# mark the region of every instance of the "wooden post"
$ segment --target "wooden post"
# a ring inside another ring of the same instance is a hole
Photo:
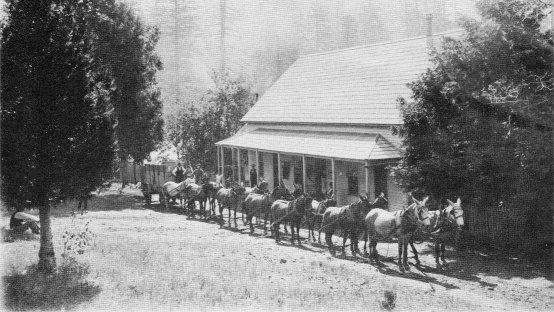
[[[221,150],[221,154],[220,152],[221,159],[219,160],[221,163],[221,172],[222,180],[225,181],[225,146],[224,148],[222,144],[220,148]]]
[[[333,158],[331,160],[332,174],[333,192],[333,194],[336,200],[337,200],[337,204],[339,204],[338,201],[338,194],[336,192],[336,186],[335,169],[335,162]]]
[[[306,163],[306,159],[305,155],[302,155],[303,174],[303,191],[306,192]]]
[[[259,166],[259,152],[260,151],[256,150],[256,179],[259,184],[262,181],[259,181],[259,171],[260,173]]]
[[[365,171],[365,187],[366,197],[367,195],[369,199],[370,198],[369,189],[369,161],[366,161],[364,165]]]
[[[240,150],[241,149],[237,148],[237,177],[239,185],[241,184],[241,167]]]
[[[219,174],[220,174],[220,147],[218,146],[216,146],[216,154],[217,164],[217,168],[216,173]]]
[[[277,153],[278,161],[278,182],[279,184],[282,179],[282,175],[281,158],[280,153]]]

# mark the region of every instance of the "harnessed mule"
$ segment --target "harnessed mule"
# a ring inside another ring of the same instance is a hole
[[[254,228],[253,229],[252,219],[254,216],[263,213],[265,214],[264,223],[264,234],[268,233],[266,227],[271,205],[277,200],[289,195],[290,193],[288,189],[278,186],[269,194],[256,194],[252,193],[247,196],[243,203],[243,208],[246,213],[246,220],[245,225],[249,223],[250,229],[250,233],[253,234]]]
[[[294,229],[296,226],[296,234],[298,245],[301,245],[299,231],[301,222],[306,210],[310,209],[312,198],[306,194],[302,194],[297,198],[289,202],[288,201],[278,200],[273,203],[271,207],[271,224],[270,226],[272,233],[275,237],[276,242],[279,242],[280,237],[279,228],[280,223],[283,222],[289,221],[291,225],[291,244],[294,244],[295,231]]]
[[[407,260],[407,246],[413,234],[417,229],[420,224],[430,226],[429,210],[425,205],[429,198],[428,196],[421,202],[412,197],[413,203],[407,208],[393,212],[394,213],[378,208],[372,209],[365,218],[365,223],[368,233],[368,238],[370,242],[370,256],[378,262],[378,256],[376,247],[379,238],[383,238],[398,237],[398,266],[401,271],[409,270],[409,266]]]
[[[172,181],[165,182],[163,186],[162,185],[162,190],[161,194],[162,194],[166,209],[168,210],[169,208],[169,200],[181,195],[189,184],[194,182],[194,180],[192,179],[187,179],[179,183],[176,183]],[[182,207],[183,201],[182,203],[183,200],[181,196],[180,199],[180,203]]]
[[[461,200],[459,197],[455,203],[447,199],[448,205],[446,208],[439,210],[432,211],[430,217],[432,226],[432,230],[431,234],[434,239],[434,247],[436,264],[437,268],[441,267],[439,260],[439,255],[443,265],[447,265],[444,256],[446,242],[457,242],[459,238],[459,235],[464,225],[464,221],[463,210],[461,206]]]
[[[319,231],[324,231],[325,235],[325,240],[332,255],[335,256],[332,240],[332,236],[337,228],[345,230],[343,239],[342,252],[343,257],[345,257],[345,247],[348,234],[350,235],[351,243],[351,250],[354,257],[356,257],[356,250],[357,248],[360,225],[363,221],[362,211],[369,211],[371,207],[371,204],[366,196],[360,195],[360,199],[358,202],[342,207],[331,207],[327,208],[323,215],[322,225]]]
[[[306,221],[308,225],[308,241],[311,235],[313,241],[315,242],[315,237],[314,230],[316,222],[319,222],[319,227],[321,227],[322,218],[324,213],[328,207],[336,206],[337,203],[335,199],[329,198],[319,202],[313,199],[311,209],[306,210]],[[321,235],[321,231],[317,231],[319,232],[318,238],[318,242],[321,243],[320,237]]]
[[[234,211],[234,215],[235,227],[238,227],[236,213],[241,201],[241,198],[244,192],[244,187],[239,186],[235,186],[230,188],[220,188],[217,192],[215,196],[218,203],[221,220],[221,227],[225,224],[223,217],[223,212],[224,208],[228,208],[228,214],[229,226],[231,226],[231,209],[235,210]]]

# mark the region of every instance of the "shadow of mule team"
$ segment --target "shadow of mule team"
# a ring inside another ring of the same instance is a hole
[[[262,214],[264,234],[267,234],[267,222],[270,221],[271,236],[275,238],[276,242],[280,242],[280,224],[290,223],[291,227],[291,244],[295,240],[301,245],[299,230],[304,219],[308,226],[308,239],[315,241],[314,229],[316,220],[320,222],[319,233],[325,233],[325,241],[330,252],[334,257],[336,253],[331,236],[341,229],[343,238],[342,257],[346,257],[345,249],[347,240],[350,239],[350,250],[355,260],[360,253],[358,244],[360,235],[364,241],[364,256],[379,264],[379,257],[376,247],[379,241],[396,239],[398,246],[398,266],[400,271],[410,270],[407,259],[407,245],[411,246],[416,265],[421,265],[414,243],[414,235],[416,231],[424,233],[433,241],[436,267],[441,268],[445,263],[445,243],[456,243],[464,225],[463,212],[460,198],[455,203],[447,199],[448,205],[442,209],[431,211],[426,206],[429,196],[420,201],[411,196],[411,204],[391,212],[384,208],[389,204],[382,192],[372,203],[365,195],[360,195],[358,201],[342,207],[337,207],[332,193],[327,192],[325,200],[318,202],[303,191],[301,186],[295,185],[294,191],[288,190],[282,182],[270,193],[267,189],[267,182],[261,178],[259,183],[255,184],[256,180],[252,180],[250,189],[236,182],[228,181],[228,187],[223,187],[221,182],[222,176],[216,176],[216,182],[209,180],[208,176],[198,165],[195,171],[189,166],[188,174],[179,164],[173,172],[176,181],[166,182],[163,187],[162,196],[165,208],[169,210],[169,200],[180,198],[183,209],[188,209],[188,215],[194,218],[196,201],[204,218],[216,217],[222,228],[225,224],[223,211],[227,208],[229,226],[231,226],[231,210],[234,210],[234,223],[237,228],[237,210],[242,211],[243,225],[249,225],[250,235],[254,233],[253,216],[259,220]],[[219,209],[219,217],[215,211],[216,202]],[[252,166],[251,173],[256,174]]]

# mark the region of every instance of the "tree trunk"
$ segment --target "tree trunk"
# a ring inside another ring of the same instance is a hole
[[[41,231],[39,257],[38,269],[41,272],[50,274],[56,272],[56,266],[55,251],[54,251],[52,235],[50,220],[50,205],[47,198],[41,200],[41,204],[39,208],[39,215],[40,219]]]

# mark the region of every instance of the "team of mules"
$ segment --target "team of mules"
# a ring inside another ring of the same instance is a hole
[[[361,195],[355,203],[338,207],[336,200],[329,198],[318,202],[305,192],[296,184],[292,192],[286,188],[282,182],[270,192],[267,189],[267,182],[263,181],[254,188],[247,188],[237,183],[229,183],[229,187],[224,187],[219,183],[205,181],[200,185],[195,184],[193,180],[188,179],[180,183],[168,182],[164,184],[162,194],[166,208],[169,208],[169,200],[175,198],[184,199],[189,210],[189,215],[193,215],[195,201],[199,205],[201,213],[206,219],[208,214],[215,216],[215,206],[217,201],[221,226],[225,225],[223,211],[227,208],[229,226],[231,226],[231,210],[234,210],[234,223],[237,228],[237,210],[242,212],[243,224],[249,225],[250,233],[254,233],[253,217],[264,218],[263,230],[267,234],[267,223],[269,219],[271,232],[276,241],[280,241],[279,225],[291,224],[291,244],[296,240],[301,245],[299,230],[304,219],[308,227],[308,239],[315,241],[314,229],[318,226],[319,233],[318,240],[321,244],[321,232],[325,232],[325,240],[331,254],[335,255],[332,237],[337,230],[341,231],[343,239],[342,256],[345,257],[346,242],[350,238],[350,250],[355,259],[360,252],[358,239],[361,235],[364,240],[363,255],[369,257],[371,261],[380,261],[376,246],[379,241],[395,238],[398,243],[398,266],[401,271],[409,270],[407,248],[410,243],[416,265],[420,264],[417,251],[413,243],[415,232],[419,230],[426,232],[434,240],[436,265],[440,267],[446,263],[444,256],[446,242],[456,242],[465,223],[460,198],[455,203],[447,199],[448,207],[430,212],[427,206],[428,196],[420,201],[411,196],[411,204],[406,207],[394,207],[392,212],[385,209],[388,203],[383,193],[372,202],[365,196]],[[206,211],[206,203],[210,204]]]

